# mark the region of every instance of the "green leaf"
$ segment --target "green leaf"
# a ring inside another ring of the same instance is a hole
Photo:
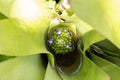
[[[5,16],[9,17],[10,15],[11,8],[13,4],[13,2],[16,0],[0,0],[0,12],[4,14]]]
[[[120,53],[119,49],[115,46],[109,41],[105,39],[105,40],[98,42],[93,45],[91,45],[91,47],[87,50],[89,54],[89,52],[93,53],[102,58],[112,62],[113,63],[120,66],[120,62],[119,64],[120,60],[120,56],[119,53]]]
[[[10,56],[0,55],[0,62],[7,60],[14,58],[16,57],[14,56]]]
[[[17,23],[13,21],[12,23],[8,21],[10,23],[8,23],[5,21],[1,21],[0,24],[3,26],[11,27],[12,26],[20,27],[16,32],[16,28],[9,31],[4,31],[8,28],[4,28],[4,30],[2,34],[4,33],[6,33],[2,36],[5,36],[1,41],[3,41],[0,44],[2,44],[3,47],[0,50],[1,50],[1,54],[8,55],[20,56],[27,55],[42,53],[46,53],[50,54],[48,55],[49,60],[54,64],[54,60],[53,55],[48,52],[46,48],[45,41],[46,32],[49,26],[50,22],[50,20],[54,17],[54,13],[55,1],[51,1],[41,0],[40,1],[36,0],[0,0],[0,12],[4,14],[6,16],[10,18],[16,18],[18,20]],[[11,38],[10,41],[8,41],[9,44],[6,43],[7,40],[6,40],[9,35],[7,35],[5,34],[7,33],[5,32],[10,33],[11,36],[9,37]],[[2,25],[5,23],[7,23],[6,25]],[[10,26],[10,24],[13,24],[13,23],[15,24]],[[22,36],[18,38],[18,36]],[[52,3],[53,5],[49,4]],[[24,29],[25,31],[25,32],[23,31]],[[5,40],[5,41],[2,40],[6,39]],[[2,37],[1,34],[0,36]],[[27,37],[28,36],[30,37]],[[14,42],[16,43],[13,43]]]
[[[69,21],[74,23],[76,27],[76,29],[79,35],[80,39],[82,39],[84,48],[84,51],[89,48],[89,46],[96,42],[100,41],[104,39],[105,39],[105,37],[99,33],[88,24],[79,18],[78,16],[74,15],[73,16],[72,15],[70,19],[69,17]]]
[[[92,61],[96,63],[94,64],[96,64],[107,73],[108,73],[109,76],[110,74],[111,79],[114,80],[119,80],[120,76],[119,78],[120,71],[120,67],[119,67],[116,65],[104,59],[99,57],[94,54],[90,53],[91,54],[88,54],[91,60],[94,60]]]
[[[60,74],[63,79],[64,80],[110,80],[110,77],[101,69],[90,60],[84,55],[84,52],[82,58],[83,56],[83,59],[82,64],[80,69],[76,74],[70,75],[65,75],[60,73]]]
[[[101,0],[88,0],[90,1],[86,0],[71,0],[71,4],[72,8],[77,15],[87,23],[90,25],[107,38],[111,41],[118,47],[120,48],[120,30],[119,32],[120,26],[119,28],[120,24],[120,7],[119,9],[120,5],[119,6],[120,2],[119,0],[105,0],[107,1]]]
[[[76,29],[79,33],[81,37],[82,34],[82,36],[86,33],[94,29],[90,26],[90,25],[86,23],[75,14],[74,13],[71,17],[67,18],[67,21],[72,23],[75,24],[75,25],[77,29]]]
[[[1,13],[0,14],[0,21],[2,19],[6,19],[7,17]]]
[[[116,57],[120,57],[119,52],[120,54],[120,49],[115,46],[114,44],[109,41],[110,40],[105,39],[105,40],[100,41],[96,43],[95,44],[99,46],[104,52],[108,53],[108,55],[115,56]]]
[[[5,61],[0,63],[0,80],[42,80],[44,79],[45,69],[41,61],[40,55],[31,55],[33,56],[18,57],[11,59]]]
[[[21,27],[24,27],[24,25],[22,25],[15,19],[6,19],[4,20],[0,20],[0,54],[15,56],[29,55],[32,54],[44,53],[48,53],[47,49],[46,51],[45,43],[43,41],[43,36],[40,40],[39,38],[39,42],[42,42],[40,43],[39,43],[36,41],[35,40],[29,33],[26,33],[28,32]],[[40,36],[42,36],[41,34]],[[43,30],[44,32],[44,29]]]
[[[57,73],[56,69],[52,67],[50,63],[48,61],[48,65],[46,71],[44,80],[50,80],[52,77],[52,80],[62,80],[58,73]]]
[[[84,46],[84,51],[89,48],[89,46],[96,42],[97,42],[104,39],[104,37],[97,32],[98,31],[92,30],[88,32],[84,35],[83,36],[82,38]]]
[[[0,12],[4,14],[4,15],[9,17],[10,18],[15,18],[19,20],[22,24],[27,25],[24,27],[23,28],[27,30],[32,34],[30,35],[34,35],[36,37],[37,35],[37,39],[39,36],[39,38],[44,36],[45,35],[45,31],[43,30],[41,29],[45,28],[46,31],[46,28],[48,28],[50,20],[55,16],[54,13],[54,11],[55,1],[51,1],[41,0],[37,1],[39,0],[0,0]],[[44,35],[42,36],[39,34],[43,33],[44,31]],[[52,7],[50,3],[54,4],[52,5]]]
[[[120,58],[117,56],[111,55],[111,53],[114,54],[114,53],[107,51],[102,50],[102,48],[95,44],[91,45],[90,47],[86,52],[87,54],[91,53],[96,55],[111,62],[117,65],[120,65],[120,64],[119,61],[120,63]]]
[[[117,65],[119,65],[120,66],[120,63],[119,63],[120,62],[120,55],[119,54],[120,53],[120,49],[118,49],[116,46],[110,42],[109,40],[106,39],[99,42],[98,42],[91,46],[91,47],[93,47],[94,49],[93,51],[96,55],[104,59],[105,59]],[[95,51],[95,47],[96,47],[96,51]],[[100,50],[101,50],[101,53],[100,53]],[[97,50],[97,48],[99,49]],[[97,52],[98,50],[99,52]],[[95,51],[95,52],[94,51]],[[96,52],[97,52],[97,53]]]
[[[51,15],[48,14],[52,13],[51,10],[52,12],[52,8],[54,8],[55,4],[55,1],[53,1],[53,5],[52,5],[53,7],[51,7],[50,2],[45,0],[0,0],[0,12],[7,16],[7,17],[11,18],[15,17],[16,18],[20,18],[24,20],[28,19],[26,20],[31,20],[32,17],[33,19],[47,16],[47,17]]]

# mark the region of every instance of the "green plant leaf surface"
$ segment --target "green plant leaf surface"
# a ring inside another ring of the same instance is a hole
[[[44,43],[45,39],[45,34],[47,30],[47,29],[49,26],[50,21],[54,15],[54,11],[53,10],[55,4],[54,2],[56,1],[52,1],[53,4],[51,8],[50,3],[49,1],[42,0],[38,1],[40,0],[0,0],[0,12],[4,14],[2,15],[8,16],[10,18],[14,18],[18,19],[18,21],[24,25],[26,25],[21,27],[25,29],[36,39],[36,41],[40,43],[38,44],[44,44],[45,42]],[[38,40],[41,39],[40,41]],[[20,23],[19,25],[21,25]]]
[[[64,80],[110,80],[109,74],[108,76],[102,69],[101,69],[96,65],[89,59],[84,55],[84,52],[83,54],[83,59],[82,64],[80,69],[76,74],[70,75],[65,75],[61,74],[61,76],[63,79]]]
[[[0,55],[0,62],[10,59],[15,58],[15,56],[10,56]]]
[[[42,17],[46,15],[47,17],[51,12],[52,8],[54,8],[55,2],[54,0],[53,3],[52,1],[53,5],[51,5],[50,6],[49,1],[41,0],[0,0],[0,12],[6,16],[10,18],[16,17],[19,18],[25,19],[25,18],[29,20],[29,19],[34,18],[35,19],[35,15],[38,15],[36,17],[38,17],[42,16]]]
[[[12,55],[16,56],[21,55],[33,54],[38,53],[46,53],[47,51],[45,46],[46,45],[42,43],[40,44],[39,44],[36,42],[35,41],[30,34],[29,34],[24,30],[20,27],[24,25],[20,25],[18,21],[15,19],[6,19],[4,20],[0,20],[0,53],[6,55]]]
[[[89,48],[90,45],[94,44],[94,43],[104,39],[104,37],[97,32],[98,31],[92,30],[86,33],[85,34],[82,38],[84,46],[84,51]]]
[[[76,25],[76,29],[81,40],[82,38],[83,41],[84,51],[89,48],[89,46],[96,42],[98,42],[105,39],[105,37],[99,33],[88,24],[82,20],[77,16],[74,14],[74,15],[70,17],[69,21],[74,23]]]
[[[70,75],[61,74],[54,69],[54,58],[52,54],[47,50],[46,43],[46,35],[47,31],[50,26],[50,22],[55,15],[53,10],[55,3],[51,1],[53,5],[49,5],[49,0],[0,0],[0,50],[0,54],[10,56],[25,56],[23,57],[17,57],[9,59],[2,56],[1,60],[0,65],[0,80],[110,80],[111,76],[114,80],[118,80],[120,72],[118,70],[117,75],[111,72],[116,71],[120,68],[115,65],[110,63],[111,67],[109,63],[104,61],[100,60],[102,63],[103,61],[102,65],[104,65],[106,64],[105,68],[104,67],[100,68],[94,63],[86,56],[84,52],[83,53],[83,61],[80,69],[76,74]],[[72,7],[75,12],[77,13],[80,18],[79,20],[74,14],[70,19],[66,19],[71,22],[75,23],[78,33],[81,36],[80,39],[82,38],[84,47],[84,51],[92,44],[96,42],[100,41],[106,38],[107,38],[120,48],[120,39],[119,35],[120,35],[119,29],[120,23],[120,18],[118,13],[117,15],[117,13],[119,9],[116,9],[116,5],[115,7],[111,6],[114,1],[112,0],[108,1],[94,0],[86,1],[88,0],[71,0]],[[48,58],[48,62],[47,69],[44,68],[40,55],[32,55],[35,54],[40,54],[43,53],[47,54]],[[2,15],[4,15],[12,19],[3,19],[6,18]],[[115,12],[112,15],[111,12]],[[109,10],[112,8],[112,11]],[[110,69],[113,71],[109,71]],[[100,32],[101,34],[97,33]],[[2,60],[3,57],[4,60]],[[106,66],[108,66],[108,69]],[[30,55],[32,56],[27,56]]]
[[[108,40],[107,39],[103,40],[94,44],[99,48],[100,49],[102,49],[100,50],[104,52],[102,53],[97,52],[99,53],[95,55],[97,55],[102,58],[104,59],[108,59],[106,60],[113,62],[115,64],[120,66],[120,62],[119,64],[120,60],[120,57],[119,52],[120,54],[120,49],[118,48]]]
[[[103,40],[99,42],[96,43],[96,45],[97,45],[105,52],[112,56],[120,57],[119,52],[120,54],[120,49],[115,46],[114,44],[109,41],[110,40],[104,39],[106,40]]]
[[[0,80],[42,80],[44,79],[45,69],[41,61],[41,59],[40,55],[31,55],[33,56],[18,57],[4,61],[0,63]]]
[[[120,68],[120,67],[106,60],[99,57],[94,54],[90,53],[89,56],[91,60],[94,60],[92,61],[96,63],[94,64],[96,64],[107,73],[108,73],[108,74],[111,78],[113,80],[119,80]]]
[[[2,19],[6,19],[7,17],[1,13],[0,14],[0,21]]]
[[[120,26],[119,28],[120,24],[120,7],[119,9],[120,5],[119,6],[120,2],[119,0],[105,0],[107,1],[101,0],[88,0],[90,1],[86,0],[71,0],[71,4],[72,8],[77,15],[92,27],[94,28],[108,39],[113,42],[116,46],[120,48],[120,30],[119,32]]]
[[[46,71],[44,80],[62,80],[58,73],[57,73],[56,69],[52,67],[50,63],[48,61],[48,65]]]
[[[10,16],[11,6],[12,8],[13,2],[16,0],[0,0],[0,12],[8,17]]]
[[[4,15],[9,17],[10,18],[15,18],[19,20],[19,22],[20,22],[25,25],[26,25],[25,27],[21,26],[34,36],[34,38],[38,38],[35,40],[39,40],[41,38],[42,41],[44,41],[43,37],[45,37],[45,35],[46,31],[43,30],[47,30],[48,27],[51,19],[54,17],[54,11],[55,1],[51,1],[51,2],[50,1],[40,0],[41,1],[37,0],[0,0],[0,12],[4,14]],[[42,44],[44,44],[44,42],[37,41],[40,42]],[[53,3],[52,7],[50,4],[51,3]]]

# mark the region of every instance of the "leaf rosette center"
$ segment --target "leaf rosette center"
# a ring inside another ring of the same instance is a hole
[[[53,53],[58,54],[64,54],[72,52],[74,49],[74,44],[73,35],[71,31],[68,29],[63,27],[61,28],[56,28],[50,31],[50,32],[47,42],[48,40],[47,44],[48,42],[48,46]]]

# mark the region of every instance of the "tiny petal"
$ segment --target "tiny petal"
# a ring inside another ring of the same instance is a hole
[[[70,45],[68,44],[67,43],[66,48],[70,48]]]
[[[60,30],[56,30],[56,34],[61,34],[61,31]]]
[[[51,44],[54,42],[52,40],[48,40],[48,43]]]
[[[71,36],[72,36],[72,34],[69,30],[68,35]]]

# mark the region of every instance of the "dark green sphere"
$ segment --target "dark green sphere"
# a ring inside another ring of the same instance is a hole
[[[64,54],[72,52],[74,49],[74,44],[73,35],[72,31],[64,27],[60,27],[62,28],[56,28],[50,31],[50,34],[48,36],[47,43],[49,48],[53,53],[58,54]]]

